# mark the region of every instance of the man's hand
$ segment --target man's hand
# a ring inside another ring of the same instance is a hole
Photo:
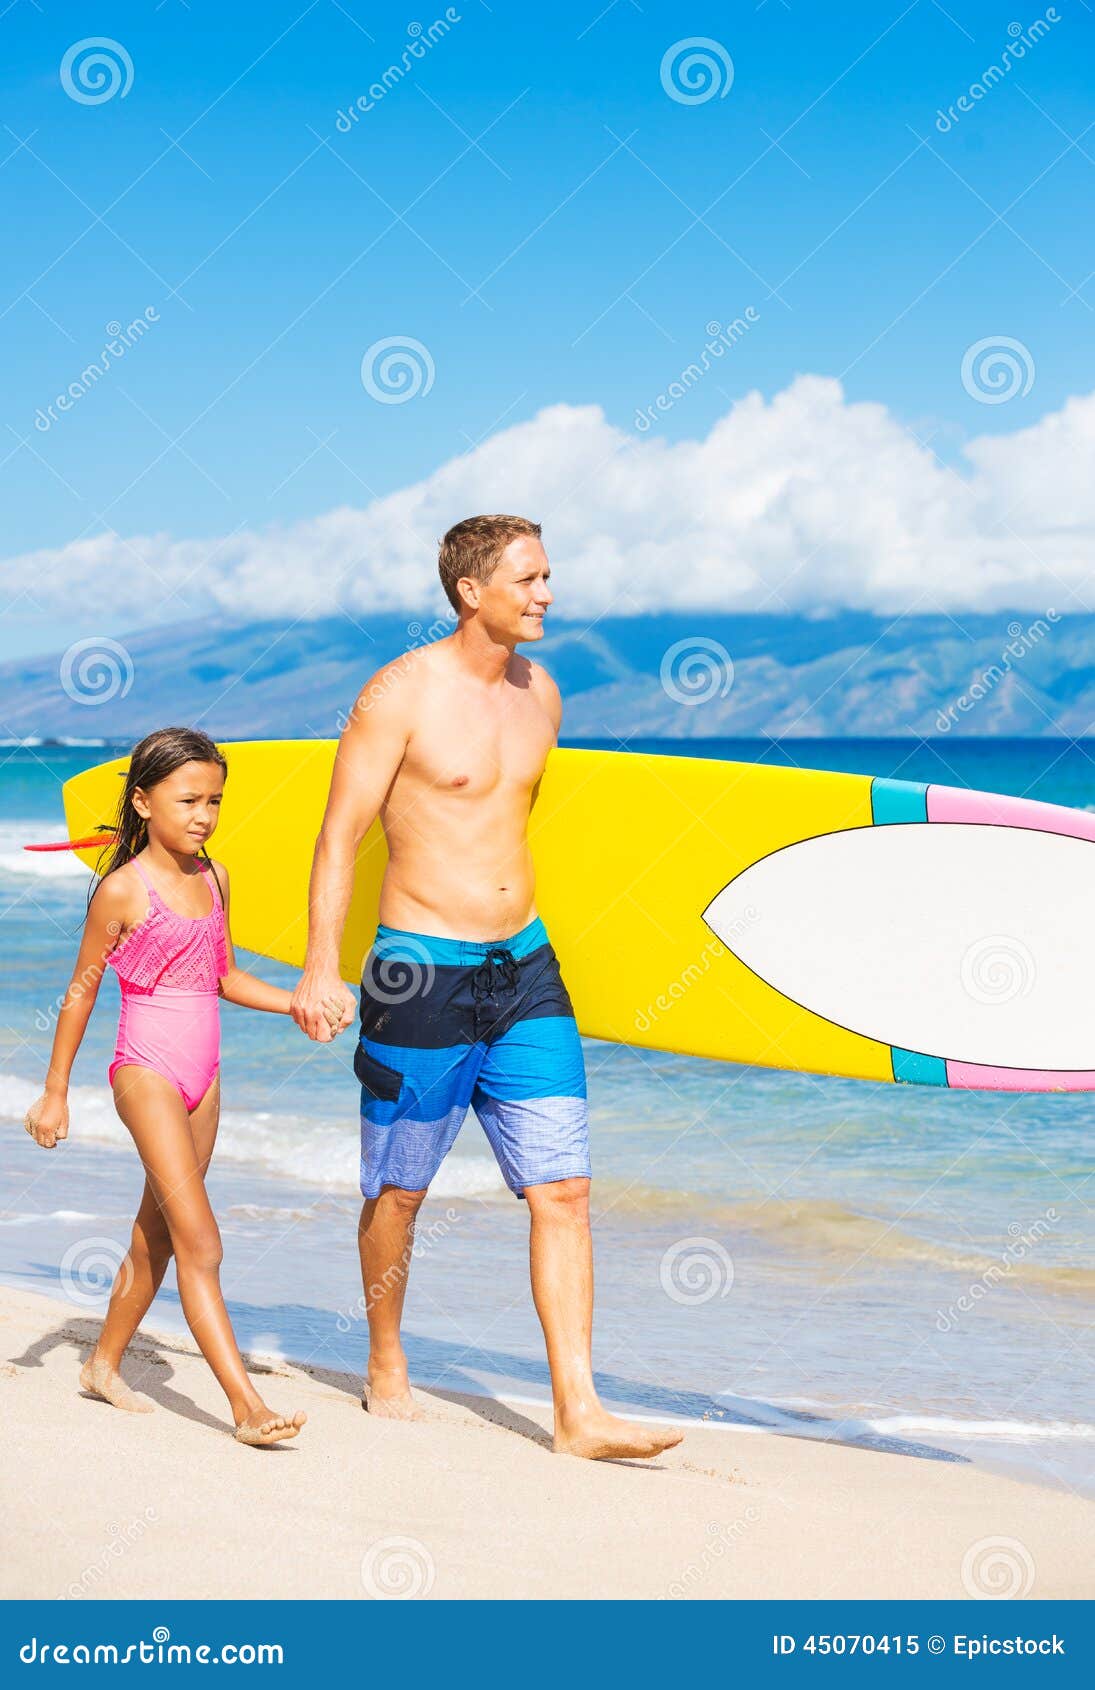
[[[24,1121],[25,1129],[41,1148],[54,1148],[57,1142],[67,1138],[69,1127],[69,1113],[67,1101],[54,1094],[46,1092],[27,1110]]]
[[[356,997],[333,970],[306,970],[292,994],[291,1014],[294,1021],[314,1042],[330,1042],[354,1021],[357,1013]]]

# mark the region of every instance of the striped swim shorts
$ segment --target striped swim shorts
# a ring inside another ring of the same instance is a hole
[[[427,1189],[456,1138],[470,1105],[481,1123],[508,1187],[520,1198],[527,1186],[591,1175],[584,1059],[571,1004],[543,923],[538,918],[507,940],[483,943],[449,939],[380,926],[362,972],[360,1038],[353,1065],[361,1087],[361,1192],[374,1198],[384,1186]]]

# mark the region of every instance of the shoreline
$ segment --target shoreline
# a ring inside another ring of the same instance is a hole
[[[97,1315],[51,1297],[0,1287],[0,1314],[7,1340],[0,1372],[21,1475],[10,1499],[11,1527],[22,1554],[4,1567],[7,1598],[485,1597],[747,1598],[966,1598],[1005,1594],[1080,1599],[1095,1593],[1095,1506],[1073,1495],[1007,1479],[939,1451],[902,1455],[837,1443],[691,1424],[682,1445],[654,1463],[590,1463],[551,1454],[545,1408],[416,1385],[427,1419],[414,1425],[372,1419],[360,1409],[358,1377],[320,1364],[253,1363],[276,1408],[305,1407],[310,1419],[300,1439],[275,1451],[248,1450],[234,1443],[218,1388],[189,1338],[150,1327],[139,1334],[124,1371],[157,1405],[152,1415],[127,1416],[78,1392],[77,1368],[99,1324]]]
[[[1035,1284],[997,1291],[975,1321],[939,1336],[933,1312],[970,1284],[965,1273],[920,1259],[914,1286],[903,1260],[867,1258],[853,1275],[843,1273],[865,1241],[859,1229],[838,1254],[794,1250],[782,1227],[762,1231],[741,1227],[742,1207],[700,1210],[662,1195],[652,1208],[631,1215],[613,1203],[594,1221],[598,1288],[595,1366],[600,1393],[614,1412],[721,1431],[764,1432],[930,1459],[958,1455],[983,1470],[1093,1497],[1095,1436],[1075,1365],[1045,1394],[1045,1353],[1031,1341],[1038,1328],[1082,1341],[1086,1296],[1044,1292]],[[209,1178],[225,1242],[224,1289],[241,1344],[253,1354],[301,1365],[318,1359],[344,1374],[363,1369],[367,1347],[356,1246],[356,1195],[306,1186],[263,1169],[216,1158]],[[542,1339],[527,1290],[527,1218],[513,1201],[451,1196],[430,1204],[418,1243],[405,1331],[412,1378],[420,1386],[535,1407],[551,1401]],[[26,1137],[13,1123],[7,1172],[0,1183],[0,1284],[77,1303],[89,1319],[101,1317],[113,1268],[123,1253],[140,1184],[139,1165],[122,1147],[75,1136],[56,1159],[29,1161]],[[679,1253],[681,1234],[709,1230],[704,1249],[732,1246],[736,1278],[731,1296],[674,1297],[663,1276],[666,1254]],[[157,1330],[181,1336],[185,1328],[171,1271],[150,1316]],[[833,1226],[830,1206],[821,1216],[825,1232]]]

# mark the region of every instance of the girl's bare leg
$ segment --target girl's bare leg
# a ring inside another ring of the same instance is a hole
[[[117,1110],[133,1137],[144,1166],[149,1189],[168,1232],[171,1251],[175,1257],[180,1296],[188,1326],[227,1397],[241,1441],[268,1443],[295,1436],[307,1416],[299,1412],[290,1419],[278,1416],[265,1405],[245,1372],[220,1288],[221,1240],[205,1187],[202,1156],[191,1121],[176,1088],[158,1072],[126,1064],[116,1071],[114,1091]],[[119,1331],[133,1314],[119,1310]]]
[[[83,1387],[128,1412],[151,1412],[153,1405],[146,1396],[132,1390],[120,1376],[119,1367],[124,1353],[152,1303],[162,1281],[172,1252],[169,1230],[147,1180],[134,1224],[129,1250],[115,1278],[107,1313],[95,1350],[80,1373]],[[220,1087],[216,1077],[205,1096],[188,1117],[203,1180],[210,1164],[219,1122]]]

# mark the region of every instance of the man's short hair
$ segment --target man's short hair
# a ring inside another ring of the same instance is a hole
[[[441,540],[439,554],[439,573],[448,601],[458,613],[463,608],[456,584],[463,576],[485,583],[496,568],[507,545],[518,537],[529,536],[540,539],[541,525],[519,516],[492,514],[464,519],[450,528]]]

